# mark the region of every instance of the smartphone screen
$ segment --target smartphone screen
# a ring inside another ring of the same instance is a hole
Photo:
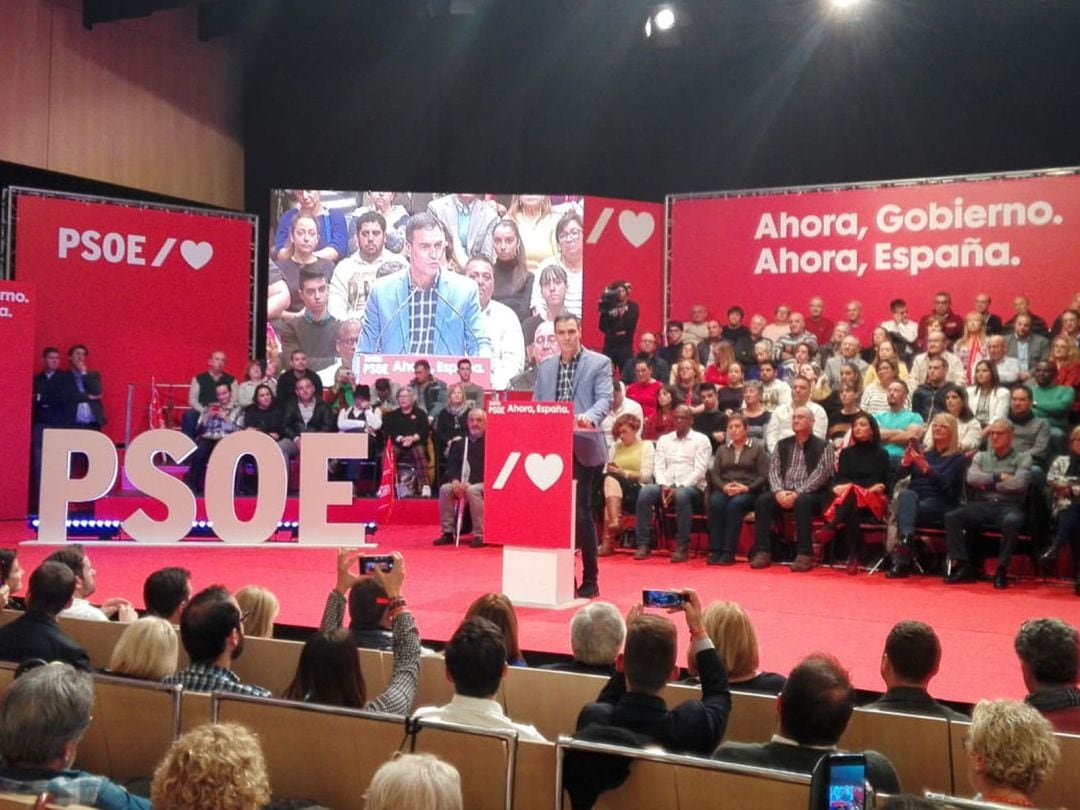
[[[827,810],[865,810],[866,806],[865,786],[866,774],[866,768],[865,761],[859,762],[836,761],[830,764],[827,792]]]
[[[379,555],[377,556],[364,556],[359,558],[359,569],[362,574],[367,575],[373,574],[377,568],[385,573],[391,572],[393,565],[393,558],[389,555]]]
[[[656,589],[647,589],[642,591],[642,605],[646,607],[680,607],[687,599],[681,594],[675,591]]]

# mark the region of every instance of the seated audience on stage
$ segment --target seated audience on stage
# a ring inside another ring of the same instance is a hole
[[[610,556],[615,553],[617,540],[622,531],[623,511],[634,513],[641,487],[652,482],[655,463],[654,442],[641,439],[642,420],[634,414],[625,414],[618,417],[611,426],[613,443],[609,450],[611,458],[605,469],[602,486],[605,506],[604,529],[601,547],[598,552],[599,556]]]
[[[348,369],[355,379],[353,371],[357,345],[362,326],[361,320],[338,320],[335,336],[335,356],[332,361],[317,374],[324,387],[333,384],[338,376],[338,369],[343,368]]]
[[[206,692],[224,691],[260,697],[269,697],[271,692],[260,686],[243,683],[232,670],[232,662],[242,654],[244,647],[244,632],[242,622],[242,612],[236,601],[222,585],[212,585],[193,596],[181,615],[180,628],[181,640],[190,661],[189,666],[163,679],[164,683],[179,683],[185,690]]]
[[[727,340],[733,347],[738,355],[738,349],[735,341],[740,338],[749,339],[749,330],[741,325],[741,313],[735,318],[735,326],[731,331],[732,337],[726,337],[719,321],[712,319],[708,320],[706,324],[707,335],[705,339],[698,342],[696,346],[698,361],[703,365],[707,365],[712,357],[714,348],[723,340]]]
[[[330,279],[328,309],[331,316],[341,321],[352,318],[361,319],[372,287],[376,278],[398,269],[404,269],[406,265],[401,256],[386,247],[386,219],[376,211],[367,211],[355,218],[357,250],[338,262]]]
[[[802,313],[792,312],[788,319],[788,331],[774,340],[774,359],[782,362],[795,358],[795,348],[801,344],[807,344],[809,357],[817,353],[818,348],[815,336],[806,329],[805,319]]]
[[[651,417],[647,420],[643,429],[643,438],[650,441],[657,441],[659,437],[675,430],[674,410],[677,405],[675,389],[669,385],[662,385],[656,392],[655,408]]]
[[[435,418],[432,425],[433,443],[436,458],[440,467],[444,464],[448,445],[455,439],[462,438],[468,431],[467,421],[470,410],[465,394],[464,387],[459,383],[454,383],[447,388],[446,405]]]
[[[1055,382],[1059,385],[1070,386],[1074,391],[1073,407],[1069,417],[1070,424],[1080,421],[1080,349],[1068,339],[1058,336],[1051,342],[1051,353],[1050,360],[1054,363],[1056,370]]]
[[[84,344],[75,344],[68,349],[68,365],[73,384],[72,417],[72,425],[77,428],[101,430],[107,422],[102,405],[103,386],[100,372],[88,369],[87,363],[88,349]]]
[[[493,292],[490,298],[510,309],[520,322],[532,315],[531,304],[536,277],[529,271],[525,250],[516,222],[510,219],[501,219],[494,226],[492,232],[492,244],[494,256],[493,271]]]
[[[317,396],[316,388],[309,379],[303,378],[296,383],[296,399],[285,402],[282,415],[283,429],[283,436],[279,443],[288,458],[292,458],[300,453],[303,433],[336,432],[337,428],[336,419],[329,405]]]
[[[88,654],[63,632],[56,621],[58,615],[72,603],[77,581],[70,567],[64,563],[46,560],[30,575],[26,613],[0,628],[0,660],[21,663],[29,659],[41,659],[45,661],[64,661],[81,670],[91,671]]]
[[[788,321],[790,316],[790,307],[786,304],[781,303],[774,309],[774,321],[763,328],[762,337],[769,340],[774,344],[784,335],[789,333],[790,329]]]
[[[724,742],[714,753],[713,758],[728,762],[796,773],[810,774],[824,752],[836,751],[855,707],[855,692],[848,674],[836,659],[826,654],[815,654],[806,658],[791,671],[777,699],[778,729],[770,741],[765,743]],[[877,792],[893,794],[900,791],[900,779],[891,762],[875,750],[862,751],[867,761],[866,779]]]
[[[455,767],[430,754],[408,754],[397,752],[392,759],[377,770],[363,798],[365,810],[462,810],[463,804],[460,777]]]
[[[856,300],[847,302],[845,309],[848,332],[859,340],[862,347],[871,344],[873,324],[864,318],[862,303]]]
[[[296,388],[300,379],[305,378],[311,381],[314,387],[316,396],[321,399],[324,385],[319,375],[308,367],[308,357],[303,351],[296,349],[289,354],[289,367],[279,377],[275,396],[279,404],[283,406],[296,400]]]
[[[787,404],[778,406],[773,412],[766,426],[765,437],[766,446],[770,453],[775,451],[779,441],[793,435],[792,415],[797,408],[808,408],[814,416],[813,432],[819,439],[824,439],[827,434],[828,419],[823,407],[810,401],[812,383],[804,377],[797,377],[790,383],[791,401]]]
[[[109,674],[157,682],[175,673],[178,665],[179,640],[176,629],[165,619],[147,615],[129,624],[117,640],[112,652],[108,668]]]
[[[333,275],[335,262],[341,257],[330,258],[318,255],[317,250],[319,239],[317,219],[304,215],[294,219],[288,232],[288,242],[272,261],[268,278],[267,303],[267,319],[282,326],[303,318],[305,314],[305,302],[302,295],[302,277],[305,272],[318,276],[328,283]],[[343,245],[342,255],[346,252]]]
[[[743,401],[742,412],[747,422],[748,436],[764,441],[766,427],[773,414],[763,405],[763,386],[760,380],[749,380],[744,384],[743,393]]]
[[[694,379],[699,382],[705,379],[706,368],[698,362],[695,345],[687,342],[681,342],[672,347],[673,351],[671,355],[666,355],[665,360],[669,356],[672,369],[669,380],[672,385],[676,384],[679,364],[684,361],[690,364],[694,370]],[[726,381],[726,366],[722,376],[714,374],[714,379],[721,379]]]
[[[940,703],[931,697],[928,691],[929,682],[938,674],[942,653],[940,641],[932,627],[920,621],[904,620],[895,624],[887,635],[880,665],[881,676],[886,685],[886,693],[881,697],[863,708],[905,714],[945,717],[951,720],[966,721],[968,717]]]
[[[841,340],[839,354],[830,357],[825,361],[823,370],[830,388],[834,390],[838,388],[841,381],[841,368],[845,365],[854,365],[861,378],[864,373],[868,376],[863,377],[864,383],[869,384],[869,376],[873,367],[868,365],[859,355],[860,348],[858,339],[848,335]],[[873,376],[876,380],[876,370]]]
[[[702,623],[702,609],[697,591],[686,588],[678,590],[686,599],[681,606],[691,638],[690,651],[701,679],[702,699],[689,700],[669,710],[661,694],[668,682],[678,677],[676,625],[666,617],[645,613],[641,605],[634,605],[626,617],[627,632],[624,650],[616,659],[616,671],[594,702],[585,705],[577,718],[578,731],[594,724],[619,727],[644,736],[668,753],[679,754],[708,755],[722,739],[731,710],[731,696],[724,664]]]
[[[24,573],[23,569],[18,560],[18,549],[0,548],[0,609],[26,610],[26,603],[24,598],[16,595],[22,588]]]
[[[446,383],[432,375],[430,363],[425,359],[419,359],[414,364],[414,378],[409,382],[408,386],[413,392],[418,407],[424,411],[432,423],[446,406],[448,393],[448,387]]]
[[[801,342],[794,347],[792,357],[784,361],[780,367],[782,377],[790,383],[796,376],[806,376],[814,384],[821,372],[820,368],[814,361],[814,354],[809,343]]]
[[[346,611],[350,621],[349,630],[361,649],[391,650],[395,648],[395,638],[405,632],[414,623],[411,615],[398,621],[405,611],[405,599],[400,595],[405,573],[403,556],[398,552],[393,552],[394,561],[392,570],[388,573],[378,570],[369,575],[354,574],[349,567],[357,565],[363,553],[354,549],[342,548],[338,550],[336,585],[328,594],[320,624],[321,632],[342,627]]]
[[[640,426],[643,422],[643,409],[636,401],[629,398],[625,395],[625,386],[619,379],[618,371],[613,369],[613,384],[611,408],[605,416],[599,427],[603,433],[609,454],[615,445],[616,439],[613,433],[613,428],[616,420],[620,417],[626,415],[631,415],[637,418]]]
[[[872,358],[865,366],[862,375],[862,381],[865,386],[877,380],[877,366],[883,360],[893,359],[897,361],[897,378],[907,381],[909,377],[908,367],[898,353],[894,343],[889,340],[885,340],[878,345]]]
[[[1080,292],[1073,297],[1071,306],[1065,309],[1055,320],[1050,330],[1051,339],[1062,335],[1074,345],[1080,346]]]
[[[727,421],[727,414],[718,407],[718,402],[716,386],[709,382],[704,382],[699,387],[699,392],[701,399],[701,410],[694,413],[692,429],[709,437],[712,452],[725,440],[725,432]]]
[[[772,414],[779,408],[791,404],[792,400],[792,390],[789,384],[777,378],[777,371],[775,363],[771,360],[765,359],[759,361],[757,365],[758,373],[758,379],[762,386],[762,404]]]
[[[1019,295],[1013,301],[1015,315],[1003,324],[1005,333],[1016,333],[1019,320],[1025,317],[1029,319],[1029,326],[1031,332],[1044,337],[1050,337],[1050,330],[1045,319],[1031,312],[1029,299],[1023,295]]]
[[[760,494],[755,502],[755,542],[750,554],[750,567],[756,569],[768,567],[772,563],[771,535],[774,518],[778,510],[794,511],[796,534],[796,556],[790,571],[798,573],[809,571],[813,567],[812,544],[812,522],[814,515],[820,514],[832,493],[829,487],[834,468],[833,445],[815,434],[815,414],[808,406],[795,406],[791,416],[793,434],[780,440],[770,458],[769,487]]]
[[[989,449],[979,452],[974,457],[965,477],[970,493],[968,504],[945,514],[947,552],[951,570],[944,581],[949,584],[972,582],[978,579],[978,572],[970,561],[970,547],[965,535],[967,530],[989,525],[1002,533],[993,584],[995,589],[1007,588],[1007,570],[1020,533],[1026,522],[1024,507],[1031,478],[1032,459],[1029,453],[1018,451],[1014,444],[1014,426],[1008,419],[992,422],[988,431]]]
[[[963,387],[949,381],[947,377],[947,368],[943,358],[938,357],[928,360],[925,380],[914,388],[911,394],[909,406],[915,412],[925,421],[929,421],[934,414],[945,409],[945,396],[947,391],[954,387]],[[909,380],[908,385],[910,390],[913,383]]]
[[[978,293],[974,299],[974,310],[981,315],[984,321],[986,332],[988,336],[999,335],[1003,333],[1004,329],[1001,317],[990,312],[991,298],[987,293]]]
[[[883,321],[881,325],[897,343],[903,354],[908,355],[911,346],[915,344],[918,338],[918,324],[909,319],[907,302],[900,298],[890,301],[890,309],[892,316],[889,320]]]
[[[199,418],[196,430],[196,448],[189,458],[185,481],[197,496],[203,493],[207,468],[213,451],[219,442],[227,436],[242,429],[242,408],[232,400],[232,386],[220,381],[215,388],[216,401],[205,408]]]
[[[143,593],[143,601],[148,615],[166,619],[172,624],[177,625],[183,609],[190,600],[192,592],[190,571],[181,567],[166,567],[153,572],[144,580]]]
[[[457,371],[459,382],[463,389],[466,401],[471,409],[477,407],[483,408],[485,393],[483,387],[471,382],[472,364],[470,358],[461,358],[457,364]],[[524,355],[522,350],[522,364]]]
[[[401,254],[405,243],[405,226],[410,214],[408,208],[396,201],[396,192],[368,190],[367,197],[370,201],[371,205],[358,206],[353,215],[357,223],[357,241],[361,241],[359,220],[366,212],[376,212],[384,218],[386,225],[385,245],[387,250],[394,254]]]
[[[748,327],[752,346],[764,338],[764,330],[767,325],[766,317],[758,313],[754,313],[750,318]]]
[[[293,189],[290,193],[293,201],[279,219],[273,247],[273,258],[280,260],[291,255],[289,249],[290,234],[294,232],[293,224],[300,218],[310,219],[316,226],[315,238],[309,250],[317,257],[331,262],[336,262],[346,255],[348,248],[348,230],[343,212],[339,209],[332,209],[323,204],[320,190]]]
[[[990,359],[977,362],[974,369],[973,382],[967,389],[967,399],[973,413],[981,428],[985,428],[994,420],[1007,417],[1010,397],[1008,389],[1001,385],[996,365]]]
[[[241,610],[243,618],[242,623],[245,638],[273,638],[273,625],[280,611],[279,600],[270,590],[259,586],[249,585],[238,590],[235,594],[235,598]]]
[[[741,412],[734,412],[727,420],[725,441],[716,450],[709,474],[711,486],[708,505],[709,549],[707,565],[734,565],[734,558],[745,515],[752,510],[757,497],[767,483],[769,463],[763,440],[749,437],[747,419]]]
[[[700,411],[702,407],[699,385],[700,381],[695,361],[683,359],[675,367],[673,380],[671,384],[675,394],[676,403],[690,407],[696,411]]]
[[[733,691],[772,694],[779,694],[787,678],[777,672],[761,671],[758,638],[748,615],[738,603],[727,601],[714,601],[706,609],[702,617],[702,625],[718,652],[728,673],[728,682]],[[690,669],[697,670],[691,655]],[[699,682],[695,674],[693,683]]]
[[[835,324],[832,320],[824,315],[825,305],[823,298],[815,295],[809,299],[807,307],[808,315],[805,320],[807,330],[813,335],[819,346],[828,341],[830,337]]]
[[[522,654],[518,638],[518,621],[512,601],[505,594],[491,592],[478,597],[468,606],[464,619],[469,619],[477,617],[486,619],[496,626],[502,635],[507,653],[506,662],[508,666],[524,667],[528,666]]]
[[[584,245],[583,220],[575,210],[569,210],[558,219],[554,231],[557,246],[555,255],[541,261],[536,270],[537,277],[542,278],[547,268],[559,268],[566,274],[566,289],[563,307],[565,312],[578,315],[582,315],[583,287],[583,263]],[[543,316],[543,300],[534,288],[531,304],[534,310]],[[554,319],[552,312],[547,312],[547,317]],[[528,251],[528,241],[526,237],[526,245]]]
[[[925,424],[922,418],[912,410],[907,409],[906,404],[909,400],[907,385],[901,381],[895,380],[887,387],[888,409],[883,412],[872,414],[879,425],[882,442],[893,463],[898,463],[909,443],[921,441],[925,431]]]
[[[559,350],[554,331],[554,323],[550,321],[543,321],[537,327],[527,351],[528,367],[521,373],[514,376],[509,383],[510,390],[524,391],[532,391],[535,384],[536,374],[536,369],[542,361],[557,354]]]
[[[936,409],[935,416],[944,413],[953,416],[956,422],[958,449],[969,457],[977,451],[982,443],[985,432],[989,424],[984,429],[970,408],[967,392],[961,387],[948,383],[945,387],[942,399],[944,408]],[[932,445],[933,437],[928,429],[923,435],[922,443],[924,448],[929,449]],[[933,416],[927,423],[932,422]]]
[[[932,322],[936,321],[941,323],[941,330],[949,342],[954,341],[960,338],[964,329],[964,320],[951,307],[951,294],[945,290],[934,294],[932,311],[919,319],[918,340],[925,346],[928,340]]]
[[[824,369],[830,359],[843,356],[843,341],[850,336],[850,328],[846,320],[835,323],[831,335],[825,343],[819,343],[817,360]],[[853,338],[853,342],[849,342],[848,350],[849,354],[852,346],[861,347],[858,338]],[[862,359],[857,350],[855,356]]]
[[[96,572],[83,546],[78,543],[70,543],[47,556],[46,560],[66,564],[75,576],[76,585],[73,604],[61,613],[61,617],[102,621],[106,621],[115,617],[120,621],[126,623],[134,620],[137,615],[129,600],[121,597],[114,597],[106,600],[99,608],[88,603],[88,597],[96,592]]]
[[[266,434],[276,441],[280,441],[284,435],[284,424],[282,411],[274,397],[272,388],[266,384],[260,384],[255,391],[252,404],[245,408],[242,415],[242,425],[244,430],[256,430]]]
[[[746,381],[744,367],[737,361],[730,364],[727,371],[728,381],[726,385],[717,387],[718,408],[727,414],[741,409]]]
[[[1032,411],[1036,417],[1044,420],[1049,428],[1051,452],[1060,453],[1065,449],[1069,419],[1072,414],[1076,392],[1071,386],[1056,383],[1057,369],[1053,361],[1041,361],[1035,367],[1032,377],[1027,384],[1031,391],[1033,400]]]
[[[250,358],[245,369],[244,380],[238,386],[235,400],[242,408],[246,408],[254,403],[256,391],[259,386],[264,385],[270,389],[272,394],[276,390],[277,380],[272,376],[266,374],[262,361]]]
[[[665,331],[665,346],[658,351],[660,355],[670,366],[674,367],[683,355],[683,322],[676,320],[668,320]],[[695,346],[696,352],[696,344],[692,341],[686,341],[688,345]]]
[[[383,415],[388,413],[397,407],[397,394],[400,389],[398,384],[385,377],[375,378],[373,386],[374,395],[372,401],[372,406],[381,411]]]
[[[640,334],[638,341],[638,353],[622,367],[622,380],[626,383],[633,382],[636,378],[633,366],[639,361],[643,359],[648,362],[652,371],[652,378],[665,383],[670,379],[671,367],[657,352],[657,339],[655,333],[646,331]]]
[[[189,386],[188,399],[188,410],[184,411],[182,419],[182,429],[185,434],[194,439],[199,418],[207,407],[217,402],[216,388],[219,382],[231,386],[233,402],[237,399],[238,389],[236,379],[225,371],[226,355],[221,351],[213,351],[209,359],[209,370],[193,377]]]
[[[848,558],[847,573],[853,575],[858,573],[861,562],[863,538],[861,524],[865,522],[883,520],[888,505],[890,470],[889,456],[882,446],[878,424],[872,416],[864,413],[856,416],[852,422],[851,441],[839,454],[838,471],[832,487],[833,500],[824,513],[825,523],[814,535],[814,540],[824,546],[835,539],[838,527],[842,529]]]
[[[183,734],[173,742],[154,774],[150,794],[154,810],[190,810],[194,808],[213,807],[219,810],[251,810],[267,805],[271,798],[271,787],[265,761],[258,737],[244,726],[233,723],[209,723],[197,727]]]
[[[1046,571],[1052,571],[1062,547],[1071,547],[1072,573],[1075,581],[1074,592],[1080,597],[1080,426],[1073,428],[1070,434],[1068,452],[1056,458],[1050,466],[1047,481],[1054,500],[1053,513],[1056,519],[1056,527],[1050,543],[1039,557],[1040,566]]]
[[[4,764],[0,768],[0,791],[22,794],[49,793],[50,803],[83,805],[108,810],[150,810],[150,801],[133,795],[107,778],[72,768],[80,741],[91,723],[94,700],[94,684],[89,674],[77,671],[67,663],[53,663],[26,671],[6,689],[0,701],[0,757]]]
[[[964,744],[967,755],[967,770],[979,801],[1033,807],[1039,787],[1052,775],[1060,759],[1060,748],[1050,723],[1032,707],[1020,702],[1008,700],[982,700],[974,708],[971,725]]]
[[[684,340],[688,341],[695,345],[708,339],[708,312],[707,307],[703,304],[698,303],[693,305],[691,309],[691,320],[683,322]]]
[[[655,483],[644,485],[639,492],[636,510],[635,540],[637,548],[633,559],[640,560],[649,557],[652,543],[652,512],[658,505],[663,509],[674,508],[676,515],[676,549],[669,560],[674,563],[688,561],[692,513],[702,507],[711,450],[709,437],[692,430],[693,416],[687,405],[679,405],[674,412],[675,432],[662,435],[656,443],[653,475]]]
[[[1010,386],[1018,382],[1021,370],[1018,359],[1006,354],[1006,339],[1004,335],[990,335],[987,340],[987,350],[988,360],[995,366],[1000,384],[1004,386]]]
[[[953,353],[947,350],[946,335],[940,331],[930,332],[927,338],[927,350],[915,356],[912,362],[909,378],[913,385],[917,386],[926,381],[928,361],[941,357],[946,363],[946,381],[961,385],[967,385],[967,379],[965,369],[959,358]]]
[[[579,608],[570,622],[570,638],[573,657],[571,661],[543,665],[540,669],[586,674],[603,675],[609,677],[615,674],[615,663],[626,636],[626,624],[617,607],[612,603],[601,601],[593,601]]]
[[[342,409],[352,405],[355,385],[355,380],[352,370],[343,364],[334,368],[334,374],[329,387],[324,387],[322,395],[323,401],[330,405],[335,418]]]
[[[397,394],[398,408],[384,415],[383,420],[383,432],[388,441],[393,444],[397,465],[410,464],[420,485],[422,497],[431,497],[431,491],[427,476],[427,444],[430,428],[428,415],[415,405],[416,398],[413,389],[409,387],[402,387]]]
[[[842,368],[840,373],[849,375],[852,379],[843,380],[838,391],[832,392],[826,400],[822,403],[826,410],[828,422],[827,437],[838,449],[843,446],[855,416],[861,413],[865,413],[860,406],[861,393],[856,370],[854,366],[849,365]],[[830,400],[836,403],[830,409]]]
[[[1049,358],[1049,339],[1035,329],[1030,315],[1024,314],[1016,317],[1012,327],[1012,333],[1006,339],[1006,353],[1017,360],[1020,369],[1018,377],[1020,382],[1026,382],[1029,378],[1037,363]]]
[[[1013,443],[1018,451],[1030,454],[1033,467],[1037,467],[1042,471],[1048,469],[1051,450],[1050,445],[1050,429],[1046,421],[1035,416],[1033,409],[1033,398],[1031,389],[1025,386],[1017,386],[1011,390],[1008,421],[1012,426],[1014,434]],[[1043,483],[1040,479],[1039,486]]]
[[[652,378],[652,370],[647,360],[643,359],[634,359],[634,381],[626,385],[626,396],[641,405],[643,420],[648,423],[656,409],[656,394],[664,384]]]
[[[912,546],[917,526],[942,526],[947,513],[959,507],[966,473],[966,456],[958,449],[958,424],[956,418],[948,413],[938,413],[931,421],[928,432],[931,438],[931,445],[924,451],[918,444],[908,443],[899,463],[901,470],[910,470],[908,486],[897,493],[894,508],[898,532],[898,542],[892,552],[892,565],[887,574],[887,578],[903,578],[909,575],[912,562]]]
[[[475,255],[465,266],[465,275],[477,284],[482,323],[492,346],[492,354],[490,360],[490,386],[492,390],[501,391],[506,389],[513,377],[521,373],[525,366],[525,340],[521,321],[517,313],[508,306],[494,299],[493,293],[497,290],[496,272],[489,258]],[[466,388],[466,398],[475,406],[483,406],[483,389],[469,382],[469,378],[461,376],[462,381]],[[458,362],[459,377],[464,367],[466,374],[471,375],[471,361],[465,358]],[[529,275],[529,286],[531,290],[532,279]]]
[[[439,491],[439,506],[441,533],[432,543],[437,546],[450,545],[456,543],[460,510],[468,508],[472,526],[473,537],[469,547],[478,548],[483,546],[485,438],[486,422],[486,411],[474,407],[467,415],[467,428],[465,436],[455,438],[450,442],[443,470],[444,481]]]
[[[1057,731],[1072,734],[1080,734],[1080,689],[1078,683],[1080,664],[1080,637],[1075,627],[1058,618],[1038,618],[1023,622],[1014,640],[1014,647],[1020,662],[1025,688],[1029,691],[1024,701],[1034,707],[1053,724]]]
[[[513,195],[506,216],[518,226],[518,234],[521,239],[530,272],[536,273],[540,263],[552,256],[556,247],[555,230],[559,217],[552,209],[550,196],[545,195]],[[536,302],[534,298],[534,310]]]
[[[980,361],[989,359],[987,344],[988,336],[985,327],[985,320],[978,311],[968,312],[964,319],[963,334],[952,344],[952,351],[957,355],[965,372],[965,386],[975,383],[975,365]]]
[[[718,386],[726,386],[729,381],[728,374],[731,363],[735,362],[734,346],[729,342],[721,340],[713,349],[707,366],[702,369],[695,357],[694,362],[700,380],[711,382]],[[679,359],[685,359],[685,355]]]
[[[507,645],[498,627],[487,619],[476,616],[464,620],[455,631],[444,651],[446,670],[454,685],[454,695],[451,702],[441,707],[429,706],[416,709],[413,716],[421,720],[428,719],[449,723],[517,731],[520,739],[544,743],[544,738],[533,726],[515,722],[505,714],[502,707],[495,698],[507,669]]]

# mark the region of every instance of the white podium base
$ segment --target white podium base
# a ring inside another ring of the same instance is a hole
[[[542,549],[512,546],[503,546],[503,579],[502,590],[516,605],[557,609],[571,607],[589,601],[574,598],[574,551],[570,549]]]

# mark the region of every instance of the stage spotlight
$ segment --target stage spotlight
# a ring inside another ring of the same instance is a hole
[[[862,0],[831,0],[831,3],[834,8],[841,9],[846,9],[859,4]]]
[[[656,27],[660,31],[666,31],[674,27],[677,18],[674,10],[669,7],[665,7],[658,10],[653,17]]]
[[[648,16],[644,25],[644,34],[647,39],[651,39],[659,44],[670,45],[680,43],[679,30],[684,27],[686,16],[681,10],[677,12],[675,7],[669,3],[653,7]]]

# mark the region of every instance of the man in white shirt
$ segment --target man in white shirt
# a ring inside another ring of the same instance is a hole
[[[987,341],[987,351],[989,359],[997,367],[999,382],[1004,386],[1009,386],[1019,381],[1021,367],[1017,358],[1008,356],[1006,352],[1006,338],[1002,335],[991,335]]]
[[[896,335],[904,341],[904,345],[914,345],[918,335],[918,323],[910,319],[908,315],[908,307],[905,300],[897,298],[890,303],[890,308],[893,317],[880,324],[895,339]],[[902,346],[897,346],[898,352],[901,351]]]
[[[430,706],[418,708],[413,715],[417,718],[448,723],[517,731],[520,739],[545,743],[545,738],[531,725],[517,723],[506,716],[501,705],[494,699],[507,669],[507,653],[504,638],[496,625],[486,619],[475,617],[461,622],[445,649],[446,670],[454,685],[455,693],[450,703],[440,707]]]
[[[791,400],[787,404],[776,407],[765,428],[765,440],[768,451],[772,453],[781,439],[794,435],[792,424],[792,414],[797,407],[806,407],[814,414],[813,434],[824,440],[827,434],[827,415],[821,406],[810,401],[811,383],[803,377],[796,377],[791,384]]]
[[[116,597],[106,600],[100,608],[89,603],[88,599],[96,590],[96,573],[82,544],[74,543],[57,550],[47,557],[46,561],[59,562],[68,566],[75,575],[76,585],[72,605],[60,613],[59,617],[101,621],[107,621],[115,615],[123,623],[134,621],[137,617],[136,612],[128,599]]]
[[[927,337],[927,351],[916,356],[912,363],[909,375],[909,384],[916,386],[926,382],[928,361],[932,358],[941,357],[945,360],[947,368],[946,381],[962,386],[966,386],[967,382],[964,366],[957,355],[947,350],[946,335],[938,331],[929,333]]]
[[[616,419],[620,416],[628,413],[637,416],[640,424],[644,424],[644,416],[642,406],[636,401],[625,396],[625,387],[619,379],[620,374],[616,371],[614,375],[612,408],[601,423],[600,427],[603,433],[609,455],[616,441],[612,435],[612,428]],[[637,431],[637,436],[641,438],[642,430],[640,426]]]
[[[657,441],[654,466],[654,483],[643,486],[639,494],[636,510],[636,551],[633,559],[646,559],[649,555],[652,542],[652,510],[661,502],[666,509],[673,503],[676,511],[676,535],[677,547],[670,557],[672,563],[687,562],[693,510],[702,508],[706,477],[711,456],[711,443],[706,435],[692,430],[693,415],[689,407],[680,404],[674,411],[675,431],[664,435]]]
[[[328,309],[331,316],[339,320],[362,319],[369,293],[376,278],[407,267],[405,259],[385,248],[386,222],[382,215],[374,211],[367,211],[356,218],[357,251],[338,262],[330,279]]]
[[[776,363],[770,359],[759,361],[758,366],[759,379],[762,385],[762,403],[767,410],[774,412],[780,407],[791,403],[791,389],[788,383],[776,377]]]
[[[510,307],[492,299],[494,288],[494,270],[490,260],[481,255],[469,260],[465,268],[465,275],[477,283],[482,321],[492,346],[490,385],[492,390],[502,391],[509,387],[511,379],[523,371],[525,364],[525,353],[524,338],[521,322]]]

